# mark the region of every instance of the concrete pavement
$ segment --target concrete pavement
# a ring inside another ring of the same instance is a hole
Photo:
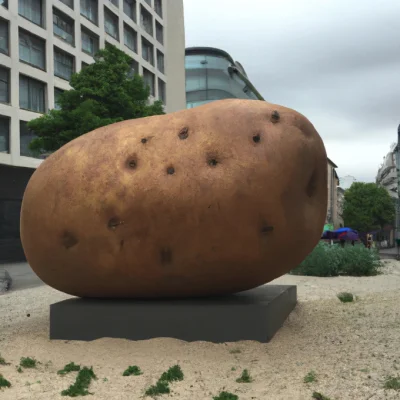
[[[33,271],[30,267],[28,263],[12,263],[0,264],[0,268],[5,268],[9,273],[12,279],[11,291],[26,289],[44,285],[44,283]]]

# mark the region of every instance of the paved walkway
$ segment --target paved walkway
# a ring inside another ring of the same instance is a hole
[[[26,289],[44,285],[44,282],[37,276],[26,262],[24,263],[14,263],[0,264],[1,267],[6,269],[9,273],[13,281],[12,284],[11,291]]]

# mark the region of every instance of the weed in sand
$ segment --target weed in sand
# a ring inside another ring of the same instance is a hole
[[[7,363],[4,358],[0,355],[0,365],[4,366],[9,365],[11,364],[9,363]]]
[[[386,378],[384,385],[384,389],[389,389],[393,390],[400,391],[400,377],[394,377],[390,376]]]
[[[93,379],[97,379],[94,373],[92,368],[83,367],[78,373],[75,383],[67,389],[62,391],[61,394],[63,396],[77,397],[78,396],[85,396],[91,394],[88,390],[88,388],[92,380]]]
[[[5,388],[9,388],[11,385],[11,383],[0,374],[0,389]]]
[[[21,367],[19,366],[17,367],[15,368],[17,368],[17,372],[22,373],[23,371]]]
[[[177,381],[182,381],[184,378],[184,376],[180,366],[179,365],[175,365],[162,374],[159,380],[160,381],[170,382]]]
[[[237,380],[236,378],[236,382],[241,383],[251,383],[253,380],[249,373],[247,369],[244,369],[241,375]]]
[[[330,400],[330,398],[318,392],[315,392],[312,394],[312,398],[316,400]]]
[[[364,368],[359,371],[361,372],[368,373],[369,371],[369,369],[365,368]]]
[[[37,360],[33,359],[35,358],[26,357],[22,357],[20,361],[20,367],[27,368],[25,369],[32,368],[36,368],[37,364]]]
[[[313,399],[318,400],[332,400],[328,397],[323,395],[323,394],[316,392],[314,392],[312,396]]]
[[[236,367],[232,367],[231,370],[232,371],[236,371]]]
[[[123,372],[123,376],[132,376],[130,375],[138,376],[142,374],[142,372],[139,367],[135,366],[130,366]]]
[[[304,383],[312,383],[317,381],[316,373],[314,371],[310,371],[303,379]]]
[[[73,362],[70,363],[65,365],[64,368],[58,371],[57,374],[61,375],[65,375],[70,372],[73,372],[80,371],[81,368],[80,365],[77,365]]]
[[[346,292],[342,292],[337,295],[337,296],[340,301],[344,303],[352,302],[354,301],[354,297],[352,293]]]
[[[233,349],[231,349],[230,352],[232,354],[237,354],[241,353],[241,350],[237,348]]]
[[[221,392],[218,396],[214,397],[213,396],[213,400],[237,400],[239,399],[237,395],[227,392],[223,391],[225,392]]]
[[[148,396],[155,396],[163,394],[169,394],[170,392],[170,390],[168,382],[159,380],[156,384],[151,386],[146,390],[145,395]]]
[[[162,394],[169,394],[170,392],[169,383],[176,381],[181,381],[184,379],[184,375],[179,365],[175,365],[162,374],[156,384],[151,386],[146,390],[145,395],[148,396],[156,396]]]

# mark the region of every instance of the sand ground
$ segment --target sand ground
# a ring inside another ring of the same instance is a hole
[[[171,385],[172,393],[159,397],[187,400],[210,400],[224,390],[237,394],[240,400],[309,400],[315,390],[334,400],[357,400],[400,399],[400,391],[384,390],[383,383],[386,376],[400,376],[400,261],[385,261],[384,273],[376,277],[354,278],[349,277],[329,278],[302,277],[286,275],[271,283],[286,284],[297,284],[299,303],[286,322],[270,343],[245,342],[218,344],[202,342],[189,343],[167,338],[136,342],[123,340],[105,339],[89,342],[49,341],[48,336],[49,304],[70,297],[46,286],[13,292],[0,296],[0,354],[12,365],[0,366],[0,373],[12,383],[11,388],[0,390],[0,399],[20,399],[49,400],[66,399],[59,394],[75,380],[76,372],[62,377],[55,372],[71,361],[86,366],[92,366],[98,379],[90,385],[91,399],[135,400],[143,398],[144,390],[156,381],[164,371],[175,364],[180,364],[186,379]],[[38,368],[18,373],[16,367],[21,357],[35,357],[40,363]],[[342,304],[335,295],[342,291],[349,291],[358,296],[357,302]],[[123,377],[122,372],[130,365],[138,365],[144,373],[140,376]],[[250,383],[237,383],[236,380],[244,368],[248,369],[254,381]],[[317,382],[307,384],[302,381],[309,371],[316,371]]]

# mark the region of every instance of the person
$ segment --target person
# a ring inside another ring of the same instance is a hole
[[[372,234],[368,233],[367,236],[367,248],[370,249],[371,249],[373,243],[373,239]]]

